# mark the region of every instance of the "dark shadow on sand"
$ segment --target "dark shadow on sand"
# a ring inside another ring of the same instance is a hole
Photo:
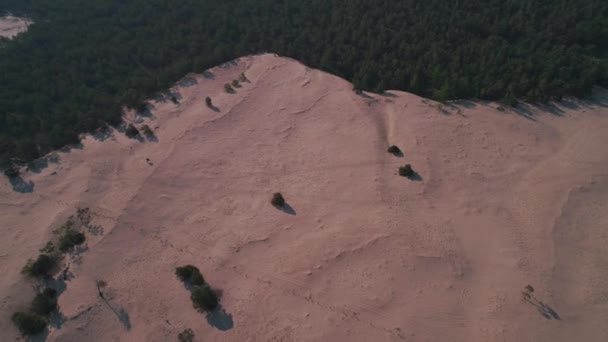
[[[414,173],[406,178],[407,178],[412,181],[421,181],[423,180],[422,176],[419,173],[414,171]]]
[[[290,215],[296,215],[296,211],[287,203],[286,203],[282,206],[273,206],[277,209],[286,213]]]
[[[26,181],[20,176],[17,176],[9,178],[9,181],[12,187],[13,191],[20,193],[30,193],[34,191],[34,182],[30,180],[31,181]]]
[[[220,303],[217,308],[209,312],[207,312],[206,317],[208,324],[217,329],[223,331],[228,331],[234,327],[234,322],[231,314],[228,314],[224,309]]]
[[[212,72],[208,70],[207,70],[202,73],[202,76],[207,79],[212,79],[212,81],[215,77],[215,74]]]

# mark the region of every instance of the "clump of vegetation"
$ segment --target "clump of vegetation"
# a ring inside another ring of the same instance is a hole
[[[224,86],[225,91],[228,93],[233,93],[234,91],[233,87],[228,83],[227,82]]]
[[[193,330],[189,328],[188,328],[179,333],[178,336],[178,341],[181,342],[193,342],[194,340],[194,335],[195,337]]]
[[[285,200],[281,193],[274,193],[272,198],[271,200],[271,204],[274,206],[279,207],[283,207],[285,204]]]
[[[47,323],[44,318],[36,314],[31,313],[15,312],[11,317],[12,322],[16,325],[20,332],[24,335],[35,335],[41,333],[46,329]]]
[[[205,98],[205,102],[207,106],[207,107],[211,107],[213,106],[212,101],[213,100],[209,97],[207,97]]]
[[[41,316],[47,316],[57,308],[57,292],[53,289],[49,288],[45,288],[42,292],[38,293],[33,300],[31,306],[31,311]]]
[[[396,145],[392,145],[387,149],[387,153],[388,152],[394,155],[398,155],[402,154],[402,151]]]
[[[152,130],[148,125],[144,125],[143,127],[142,125],[142,131],[146,136],[150,137],[154,135],[154,134]]]
[[[136,127],[134,125],[130,124],[129,124],[125,132],[125,134],[128,138],[132,139],[135,138],[140,135],[140,133]]]
[[[191,300],[195,308],[202,310],[210,311],[215,309],[219,304],[219,297],[216,292],[216,291],[206,284],[201,286],[196,286],[192,289],[191,294]]]
[[[240,87],[240,84],[238,80],[233,80],[231,83],[233,87],[238,88]]]
[[[171,93],[170,98],[171,102],[177,105],[178,103],[179,105],[179,102],[176,96],[172,94]]]
[[[399,175],[405,177],[410,178],[414,176],[415,175],[415,171],[412,168],[410,164],[406,164],[406,165],[399,168]]]
[[[54,252],[55,251],[55,247],[53,242],[52,241],[48,241],[44,247],[39,250],[41,253],[50,254]]]
[[[71,251],[75,246],[84,243],[86,238],[84,234],[75,229],[74,224],[70,219],[59,229],[60,236],[58,242],[58,246],[60,251],[64,253]]]
[[[10,166],[4,170],[4,174],[7,178],[11,179],[19,176],[19,170],[17,167],[13,166]]]
[[[175,272],[178,278],[183,281],[189,284],[194,285],[204,285],[205,281],[202,275],[197,267],[192,265],[186,265],[181,267],[177,267]]]
[[[242,82],[247,82],[248,80],[245,74],[243,73],[242,72],[239,76],[239,81]]]
[[[34,277],[41,277],[48,276],[54,267],[56,263],[54,259],[50,256],[46,254],[40,254],[35,261],[29,260],[22,270],[22,273]]]

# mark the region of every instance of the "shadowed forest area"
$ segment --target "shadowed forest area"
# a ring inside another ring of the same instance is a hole
[[[604,0],[462,0],[456,1],[434,0],[310,0],[183,0],[178,2],[166,0],[55,0],[3,0],[0,9],[34,20],[28,32],[10,40],[0,41],[0,169],[27,162],[67,144],[77,143],[79,133],[91,132],[106,125],[120,124],[123,105],[142,111],[144,100],[167,89],[188,72],[198,72],[243,55],[261,52],[272,52],[297,59],[306,64],[351,80],[356,88],[381,92],[387,89],[399,89],[441,101],[459,98],[475,98],[501,101],[508,105],[516,105],[516,99],[539,102],[570,96],[584,97],[594,85],[608,86],[608,3]]]

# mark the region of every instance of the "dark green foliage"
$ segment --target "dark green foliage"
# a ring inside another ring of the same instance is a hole
[[[0,152],[0,166],[16,160],[26,162],[59,147],[77,142],[79,133],[92,132],[106,124],[120,125],[123,106],[140,110],[143,100],[167,89],[189,72],[202,72],[208,68],[246,54],[266,51],[297,59],[310,66],[320,68],[351,80],[357,90],[399,89],[440,100],[459,98],[503,99],[510,95],[521,100],[542,101],[566,95],[585,96],[594,84],[608,87],[608,0],[538,0],[475,0],[457,1],[435,0],[319,0],[303,1],[249,0],[217,1],[183,0],[178,5],[167,0],[81,1],[2,0],[2,10],[29,16],[35,23],[28,32],[11,41],[0,41]]]
[[[55,248],[55,247],[52,241],[48,241],[46,245],[42,248],[39,251],[42,253],[50,254],[54,252]]]
[[[194,340],[194,335],[195,337],[193,330],[189,328],[188,328],[179,333],[178,336],[178,342],[193,342]]]
[[[11,166],[7,168],[4,171],[5,176],[10,179],[13,178],[18,177],[19,175],[19,170],[17,167]]]
[[[205,284],[205,280],[197,267],[192,265],[186,265],[181,267],[177,267],[175,272],[178,278],[183,281],[191,285],[201,285]]]
[[[219,298],[216,292],[212,288],[207,285],[193,287],[191,294],[191,299],[193,303],[194,307],[200,310],[210,311],[216,308],[219,304]]]
[[[240,87],[240,84],[238,80],[233,80],[231,83],[232,86],[236,88]]]
[[[410,178],[414,176],[415,174],[415,173],[410,164],[406,164],[406,165],[399,168],[399,175],[405,177]]]
[[[228,83],[227,82],[224,86],[225,91],[228,93],[233,93],[234,91],[234,90],[230,84]]]
[[[396,145],[392,145],[387,149],[387,153],[388,152],[395,155],[400,155],[402,153],[400,149]]]
[[[176,96],[174,95],[170,95],[170,99],[172,103],[177,104],[179,104],[179,102]]]
[[[205,102],[208,107],[212,107],[212,99],[210,97],[206,97]]]
[[[154,135],[153,131],[151,129],[148,125],[144,125],[143,127],[142,125],[142,131],[146,136],[150,137]]]
[[[38,315],[30,313],[16,312],[11,317],[12,322],[16,325],[20,332],[24,335],[33,335],[41,333],[44,331],[47,325],[46,321]]]
[[[76,245],[79,245],[85,242],[85,235],[74,228],[74,224],[70,221],[69,221],[61,227],[60,231],[60,235],[58,243],[59,250],[64,253],[71,251]]]
[[[241,82],[245,82],[248,81],[248,80],[245,74],[243,73],[242,72],[239,76],[239,79],[237,79]]]
[[[55,290],[50,288],[45,288],[43,292],[37,294],[32,302],[31,311],[39,315],[43,316],[47,316],[57,308],[57,294]]]
[[[278,207],[283,207],[285,204],[285,200],[282,195],[281,193],[274,193],[272,198],[271,200],[271,204]]]
[[[26,274],[30,276],[37,277],[45,276],[49,275],[51,271],[55,265],[55,260],[50,256],[46,254],[40,254],[36,260],[32,262],[31,260],[26,264],[22,270],[22,273]]]
[[[130,124],[129,124],[125,132],[125,134],[127,137],[132,139],[140,135],[139,131],[138,130],[134,125]]]

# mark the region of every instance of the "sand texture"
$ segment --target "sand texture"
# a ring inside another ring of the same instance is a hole
[[[27,31],[28,27],[32,23],[28,19],[20,18],[8,15],[8,16],[0,17],[0,37],[5,37],[10,39],[20,33]]]
[[[174,89],[180,102],[152,101],[149,116],[128,115],[125,119],[139,127],[147,123],[156,137],[137,141],[117,131],[85,137],[81,146],[53,153],[10,184],[4,177],[0,183],[0,296],[2,341],[12,341],[18,334],[10,321],[10,313],[28,307],[35,282],[19,274],[27,259],[33,257],[77,206],[90,208],[86,247],[63,261],[70,271],[59,299],[60,313],[46,337],[48,341],[174,341],[179,331],[191,327],[200,341],[608,341],[608,109],[606,91],[597,88],[593,101],[567,100],[543,106],[522,105],[516,110],[500,111],[494,103],[462,101],[442,105],[401,91],[356,94],[348,81],[307,67],[294,60],[268,54],[241,58],[198,75],[188,75]],[[222,290],[222,310],[207,316],[194,310],[184,285],[173,275],[176,265],[198,265],[209,284]],[[223,86],[243,73],[249,78],[233,93],[225,93]],[[271,195],[280,190],[289,205],[281,211],[270,205]],[[418,175],[411,180],[396,174],[403,164],[411,164]],[[532,284],[536,301],[524,302],[521,290]],[[400,147],[404,155],[395,157],[385,151],[393,143]],[[105,302],[98,297],[95,283],[105,281]],[[215,108],[205,106],[205,96],[211,96]]]

